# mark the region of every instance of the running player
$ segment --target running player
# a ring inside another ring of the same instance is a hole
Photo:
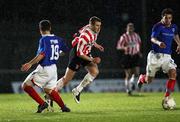
[[[139,74],[139,65],[140,57],[142,57],[142,55],[140,51],[141,45],[141,40],[139,35],[135,32],[133,31],[135,30],[134,25],[133,23],[128,23],[126,29],[126,33],[123,34],[120,38],[120,39],[117,44],[117,50],[122,50],[124,54],[123,53],[123,57],[121,57],[122,61],[122,67],[124,68],[125,74],[125,79],[126,93],[127,91],[128,95],[131,95],[133,90],[135,90],[135,85],[134,80],[136,75],[137,77]]]
[[[22,87],[27,94],[31,97],[39,104],[38,108],[37,113],[41,113],[42,111],[48,107],[48,103],[45,102],[34,89],[33,86],[36,85],[42,88],[45,92],[47,94],[59,105],[63,113],[64,112],[70,112],[70,109],[64,105],[64,103],[56,90],[54,90],[56,86],[57,82],[57,69],[56,65],[57,61],[59,58],[59,54],[61,51],[66,52],[68,51],[68,47],[66,45],[63,41],[63,39],[59,37],[52,34],[51,33],[51,24],[49,20],[41,20],[39,24],[39,29],[42,36],[39,41],[39,47],[37,53],[37,54],[32,60],[27,63],[23,64],[21,68],[22,71],[28,71],[31,67],[33,65],[37,63],[39,63],[37,67],[33,72],[29,74],[25,80],[22,85]]]
[[[152,49],[149,53],[147,59],[147,61],[146,74],[144,75],[141,74],[137,83],[138,87],[141,88],[144,83],[148,83],[152,82],[153,78],[154,78],[157,71],[161,69],[162,69],[164,73],[167,73],[169,78],[166,85],[166,90],[163,102],[167,102],[167,101],[170,97],[171,92],[175,89],[174,88],[176,80],[176,65],[171,57],[171,53],[172,53],[171,47],[173,39],[176,41],[177,45],[177,50],[176,50],[179,55],[180,51],[180,41],[178,33],[178,30],[176,25],[172,23],[173,13],[172,9],[167,8],[162,11],[162,17],[161,21],[154,25],[152,29],[151,39],[152,45]]]
[[[80,102],[80,94],[84,87],[93,82],[93,81],[97,76],[99,73],[98,67],[97,64],[100,63],[100,58],[98,57],[93,58],[90,53],[93,46],[100,50],[100,51],[104,51],[104,48],[100,45],[96,43],[97,37],[100,31],[101,27],[101,19],[100,19],[97,17],[94,16],[90,18],[89,23],[89,24],[82,28],[79,32],[79,36],[76,36],[74,40],[72,41],[72,45],[73,47],[70,53],[69,63],[65,74],[58,82],[58,88],[60,89],[68,83],[74,77],[75,73],[79,70],[81,66],[85,68],[86,69],[88,73],[86,74],[84,78],[77,87],[72,90],[72,92],[74,96],[75,101],[78,103]]]

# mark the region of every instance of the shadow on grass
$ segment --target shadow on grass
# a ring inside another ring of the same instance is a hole
[[[142,94],[134,94],[130,95],[127,96],[131,97],[146,97],[146,95]]]

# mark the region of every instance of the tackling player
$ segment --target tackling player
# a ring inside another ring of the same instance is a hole
[[[84,87],[93,82],[93,81],[97,76],[99,73],[98,67],[97,64],[100,63],[100,59],[99,57],[93,58],[90,53],[93,46],[100,50],[100,51],[104,51],[104,48],[100,45],[96,43],[97,37],[100,31],[101,27],[101,19],[100,19],[97,17],[94,16],[90,18],[89,23],[89,24],[82,28],[79,32],[79,36],[76,36],[74,40],[72,41],[72,45],[73,47],[70,53],[69,63],[64,76],[58,81],[58,88],[60,89],[68,83],[74,77],[75,73],[79,70],[81,66],[85,68],[86,69],[88,73],[86,74],[84,78],[77,87],[72,90],[74,97],[75,100],[78,104],[80,101],[80,94]]]
[[[167,73],[169,78],[166,85],[166,92],[163,101],[163,103],[167,102],[167,101],[170,97],[171,92],[175,89],[174,88],[176,80],[176,65],[171,57],[171,53],[172,53],[171,47],[173,39],[176,41],[177,45],[177,50],[176,50],[179,55],[180,51],[180,41],[178,33],[178,30],[176,25],[172,23],[173,13],[172,9],[167,8],[162,11],[162,17],[161,21],[154,25],[152,29],[151,39],[152,45],[152,49],[149,53],[147,59],[147,61],[146,74],[144,75],[141,74],[137,83],[138,87],[141,88],[144,83],[148,83],[152,82],[153,78],[154,78],[157,71],[161,69],[162,69],[164,73]]]
[[[64,105],[64,103],[56,90],[54,90],[56,86],[57,82],[57,69],[56,65],[57,61],[59,58],[60,51],[66,52],[68,51],[68,47],[66,45],[63,41],[63,39],[59,37],[52,34],[51,33],[51,24],[49,20],[41,20],[39,24],[39,29],[42,36],[39,41],[39,47],[37,53],[37,54],[32,60],[27,63],[23,64],[21,68],[22,71],[28,71],[31,67],[33,65],[37,63],[39,63],[37,67],[33,72],[29,74],[25,80],[22,85],[22,87],[26,93],[28,93],[30,97],[31,97],[39,104],[38,108],[37,113],[41,113],[42,111],[48,107],[48,103],[45,102],[34,89],[33,86],[36,85],[42,88],[45,92],[47,94],[61,107],[62,112],[70,112],[70,109]]]

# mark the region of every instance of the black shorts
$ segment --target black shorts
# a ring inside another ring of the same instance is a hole
[[[69,59],[68,68],[69,68],[74,71],[78,71],[81,67],[84,67],[88,65],[88,63],[89,65],[91,61],[88,61],[81,58],[77,56],[76,49],[76,47],[75,47],[73,48],[72,48],[69,55]]]
[[[136,55],[123,55],[122,58],[121,62],[122,66],[122,68],[127,69],[133,68],[139,66],[140,66],[140,57],[137,53]]]

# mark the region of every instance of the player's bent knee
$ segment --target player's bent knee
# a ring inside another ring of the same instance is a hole
[[[23,90],[26,86],[26,84],[24,83],[23,84],[22,82],[21,87]]]
[[[148,76],[146,77],[146,81],[148,84],[152,82],[153,78]]]
[[[176,70],[174,69],[173,69],[169,71],[169,79],[174,79],[175,80],[177,76]]]
[[[26,83],[22,83],[21,88],[24,89],[28,86],[31,86]]]
[[[63,79],[63,83],[64,85],[68,84],[71,79],[72,81],[72,78],[64,77]]]
[[[99,70],[97,68],[93,69],[90,73],[91,75],[95,77],[99,74]]]
[[[44,88],[44,92],[47,94],[51,94],[52,90],[53,89]]]

